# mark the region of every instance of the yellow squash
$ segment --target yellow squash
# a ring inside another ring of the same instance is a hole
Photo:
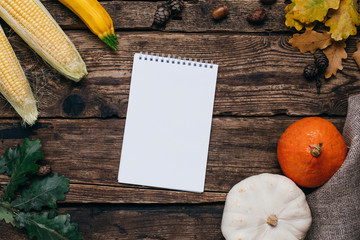
[[[78,16],[87,26],[91,31],[115,51],[118,44],[117,37],[114,30],[113,23],[111,18],[107,12],[97,0],[58,0]]]

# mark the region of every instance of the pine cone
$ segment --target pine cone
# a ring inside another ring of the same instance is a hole
[[[311,65],[307,65],[304,70],[303,74],[305,78],[309,81],[312,81],[317,79],[318,77],[318,70],[315,64],[309,64]]]
[[[41,165],[37,173],[38,176],[42,177],[50,173],[51,173],[52,170],[51,169],[50,165],[43,165],[42,167]]]
[[[322,84],[319,77],[316,79],[316,81],[317,93],[320,94],[320,92]]]
[[[169,6],[166,4],[162,4],[164,5],[160,5],[157,10],[154,17],[154,23],[158,25],[163,25],[169,20],[171,12]]]
[[[318,69],[318,71],[320,74],[324,72],[327,68],[329,64],[329,62],[326,56],[322,51],[319,51],[315,54],[314,55],[315,63]]]
[[[182,11],[184,7],[184,3],[183,0],[171,0],[169,3],[169,7],[171,11],[172,14],[178,14]]]

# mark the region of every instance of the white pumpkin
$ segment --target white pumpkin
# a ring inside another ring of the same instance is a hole
[[[304,194],[294,182],[285,176],[265,173],[247,178],[235,185],[228,193],[224,209],[221,228],[223,234],[226,240],[300,240],[304,239],[312,221],[311,213]]]

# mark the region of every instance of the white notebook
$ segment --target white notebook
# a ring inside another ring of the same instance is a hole
[[[118,181],[123,183],[194,192],[203,192],[204,190],[207,160],[210,135],[218,66],[212,63],[160,56],[141,54],[135,54],[133,65],[127,114],[120,163]]]

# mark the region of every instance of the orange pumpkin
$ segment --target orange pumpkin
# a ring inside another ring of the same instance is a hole
[[[290,125],[282,135],[278,143],[277,154],[281,168],[285,175],[301,186],[311,188],[320,186],[327,182],[335,173],[340,167],[345,159],[347,152],[347,146],[341,134],[331,122],[322,118],[316,117],[309,117],[300,120]]]

